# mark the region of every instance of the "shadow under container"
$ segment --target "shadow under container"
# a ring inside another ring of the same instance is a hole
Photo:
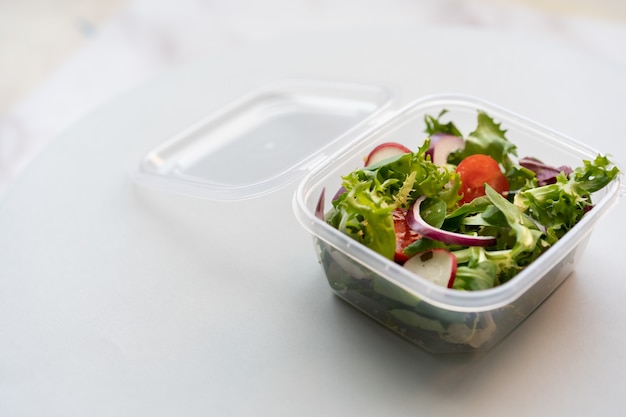
[[[341,176],[363,166],[364,157],[378,144],[390,141],[398,142],[414,150],[426,139],[424,116],[437,117],[442,110],[448,110],[443,119],[453,121],[465,136],[475,128],[478,111],[484,111],[505,129],[507,139],[516,145],[518,156],[533,156],[552,166],[581,166],[583,160],[592,160],[600,153],[594,149],[495,105],[472,97],[454,96],[432,96],[414,102],[352,141],[306,177],[299,186],[294,197],[295,214],[300,222],[312,235],[317,254],[331,288],[338,296],[391,330],[429,352],[445,353],[486,351],[500,341],[536,309],[572,272],[583,253],[594,226],[619,199],[624,187],[621,174],[606,187],[592,196],[595,207],[559,241],[511,280],[495,288],[479,291],[461,291],[440,287],[392,262],[315,217],[315,209],[323,189],[331,197],[341,186]],[[331,203],[327,197],[324,212],[328,211]]]

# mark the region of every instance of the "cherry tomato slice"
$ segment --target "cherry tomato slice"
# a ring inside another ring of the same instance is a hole
[[[485,184],[489,184],[495,190],[501,194],[503,194],[509,190],[509,186],[507,178],[502,172],[498,163],[492,157],[482,154],[474,154],[463,159],[458,165],[456,171],[460,176],[462,185],[460,193],[463,197],[460,201],[461,204],[470,202],[475,198],[485,195]]]
[[[411,229],[407,222],[406,217],[407,210],[397,209],[392,212],[396,237],[396,249],[394,257],[394,261],[400,264],[404,264],[408,258],[403,252],[406,247],[417,240],[421,237],[418,233]]]

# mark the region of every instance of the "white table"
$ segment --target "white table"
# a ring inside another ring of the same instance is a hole
[[[626,150],[621,134],[626,105],[626,80],[623,67],[586,55],[555,42],[465,29],[384,31],[346,31],[317,36],[297,36],[189,66],[132,91],[95,110],[52,143],[25,172],[0,203],[0,416],[190,416],[475,415],[488,416],[569,415],[620,416],[626,404],[622,384],[626,377],[626,311],[622,259],[626,206],[621,203],[600,222],[575,273],[525,322],[493,350],[484,356],[433,356],[414,347],[333,296],[316,261],[311,240],[292,216],[291,197],[295,184],[271,195],[243,203],[219,203],[140,188],[131,183],[127,170],[145,150],[252,88],[271,80],[294,76],[384,84],[397,93],[397,105],[431,93],[458,92],[484,97],[612,154],[617,161],[626,161]]]

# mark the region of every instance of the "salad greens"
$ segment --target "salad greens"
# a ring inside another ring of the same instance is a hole
[[[478,111],[476,128],[464,138],[453,122],[443,123],[444,110],[437,117],[425,116],[427,138],[416,151],[398,155],[356,170],[342,177],[344,191],[334,199],[325,219],[330,225],[391,260],[397,248],[397,237],[393,216],[394,210],[409,210],[418,197],[426,196],[425,204],[420,209],[421,216],[428,224],[446,231],[471,235],[496,237],[496,244],[490,247],[462,246],[425,238],[419,239],[402,249],[408,257],[431,248],[444,248],[454,254],[458,263],[453,288],[459,290],[484,290],[508,281],[553,245],[579,221],[593,206],[591,195],[611,182],[621,171],[605,156],[600,155],[574,169],[567,167],[547,168],[555,174],[545,179],[545,164],[539,180],[537,167],[540,161],[531,157],[533,164],[524,164],[517,158],[517,147],[506,138],[506,131],[485,112]],[[484,194],[465,204],[461,203],[462,180],[455,168],[470,155],[486,154],[497,162],[506,178],[509,188],[507,192],[498,192],[486,183]],[[434,165],[428,152],[436,134],[452,135],[463,137],[464,147],[449,153],[446,166]]]
[[[408,208],[417,195],[425,195],[443,201],[448,208],[454,207],[459,199],[460,180],[457,174],[446,170],[442,170],[425,158],[424,154],[428,150],[430,141],[426,140],[416,152],[407,153],[352,172],[343,178],[343,185],[346,191],[334,200],[332,210],[325,216],[328,222],[342,232],[386,257],[393,259],[396,245],[396,237],[392,213],[395,208]]]

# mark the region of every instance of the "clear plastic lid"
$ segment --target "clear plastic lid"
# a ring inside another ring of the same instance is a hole
[[[133,179],[139,184],[218,201],[239,200],[260,196],[274,191],[303,176],[347,143],[347,134],[367,127],[390,102],[390,93],[380,86],[308,80],[287,80],[263,87],[230,104],[218,112],[203,119],[151,150],[142,158],[133,174]]]

